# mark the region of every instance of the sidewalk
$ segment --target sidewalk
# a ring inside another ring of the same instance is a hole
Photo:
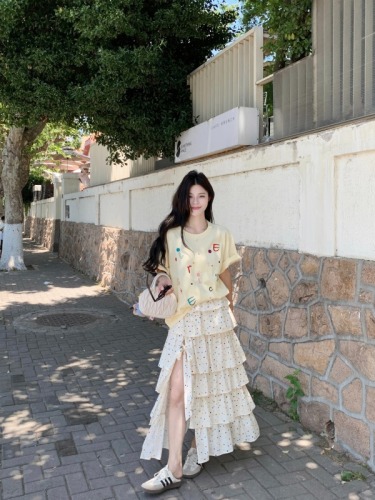
[[[157,364],[167,329],[156,324],[133,316],[128,307],[113,294],[106,291],[75,271],[55,255],[25,240],[25,262],[30,270],[24,272],[0,273],[0,420],[2,433],[0,437],[0,499],[79,500],[145,499],[150,497],[141,492],[140,484],[161,468],[157,461],[140,461],[139,455],[155,396],[154,388],[158,374]],[[307,432],[279,412],[257,407],[255,412],[261,428],[261,437],[252,446],[218,458],[212,458],[201,475],[193,480],[186,480],[180,489],[167,492],[158,498],[195,500],[206,499],[300,500],[361,499],[375,498],[375,476],[364,467],[322,448],[323,438]],[[355,480],[341,484],[340,473],[344,470],[358,471],[367,477],[363,480]]]

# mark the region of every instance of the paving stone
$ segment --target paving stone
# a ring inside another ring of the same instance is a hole
[[[1,483],[2,485],[2,495],[4,500],[6,500],[13,497],[19,496],[23,494],[23,488],[22,483],[21,481],[11,477],[7,478],[4,478]]]
[[[118,440],[111,441],[111,446],[119,460],[122,462],[124,461],[129,453],[133,453],[133,451],[131,447],[126,439],[116,439]]]
[[[302,494],[304,495],[299,495],[294,497],[290,500],[316,500],[316,498],[318,498],[311,494]],[[323,497],[324,500],[327,500],[325,499],[327,498]]]
[[[199,488],[201,490],[213,489],[218,487],[218,483],[211,474],[206,473],[208,472],[203,471],[199,476],[197,476],[194,480],[196,484]]]
[[[68,425],[81,425],[79,424],[85,425],[93,423],[98,421],[98,416],[92,412],[86,411],[82,411],[75,409],[68,409],[63,411],[63,413]],[[82,382],[80,384],[82,387]]]
[[[112,447],[110,441],[98,441],[93,443],[79,446],[78,445],[78,449],[80,453],[94,452],[102,452],[102,450],[106,450]]]
[[[346,483],[340,484],[335,487],[331,489],[332,493],[336,494],[337,496],[343,494],[349,495],[354,492],[359,493],[365,491],[368,487],[367,483],[363,481],[358,480],[354,480]]]
[[[55,477],[29,483],[25,483],[25,493],[29,494],[30,493],[44,491],[48,490],[52,488],[60,486],[64,486],[64,478],[60,476],[56,477]]]
[[[47,452],[39,454],[38,453],[39,460],[43,469],[48,469],[54,467],[58,467],[61,463],[56,451],[52,450]]]
[[[307,457],[297,459],[287,462],[283,462],[283,466],[286,470],[291,472],[305,470],[308,464],[317,465],[311,458]]]
[[[60,476],[66,476],[64,475],[80,472],[82,472],[82,464],[72,464],[68,465],[63,465],[49,469],[44,470],[44,477],[46,478]]]
[[[375,497],[375,493],[374,489],[367,489],[359,494],[359,498],[362,500],[374,499]]]
[[[114,452],[110,449],[106,449],[101,451],[97,453],[97,455],[101,464],[105,467],[106,466],[118,464],[119,462]]]
[[[243,481],[247,481],[251,479],[251,475],[250,474],[247,470],[243,469],[243,470],[234,471],[230,473],[218,475],[216,478],[216,482],[220,485],[235,484],[239,483]]]
[[[30,464],[27,465],[22,467],[23,476],[23,480],[25,483],[35,481],[42,480],[43,478],[43,473],[41,467],[36,465]]]
[[[335,494],[331,492],[331,490],[325,486],[320,483],[317,479],[310,479],[303,482],[303,484],[304,488],[310,492],[318,498],[324,500],[333,500],[337,498]]]
[[[130,473],[134,472],[137,468],[141,467],[141,465],[139,459],[139,453],[135,453],[136,457],[131,460],[121,463],[121,469],[125,472]],[[112,468],[117,468],[118,466],[114,465],[116,466],[105,466],[104,469],[106,472],[109,471],[108,474],[111,475],[111,472],[110,472]],[[157,470],[160,470],[161,466],[158,466]]]
[[[303,486],[302,484],[293,484],[291,485],[278,487],[276,488],[269,488],[269,493],[277,499],[288,499],[288,500],[295,496],[300,496],[306,494],[306,490]]]
[[[60,458],[66,456],[77,455],[78,453],[74,442],[73,439],[64,439],[66,440],[57,441],[55,444],[57,453]]]
[[[182,485],[180,489],[178,491],[182,498],[188,500],[204,500],[205,498],[204,494],[198,487],[193,480],[185,480]]]
[[[20,443],[15,440],[11,440],[13,441],[10,443],[6,441],[4,443],[2,446],[2,454],[4,459],[11,459],[21,455],[20,450]]]
[[[227,498],[239,498],[237,497],[245,494],[244,490],[241,486],[234,484],[226,485],[217,487],[214,489],[204,491],[206,498],[213,499],[217,500]]]
[[[23,455],[19,457],[11,459],[6,459],[2,461],[2,467],[5,469],[11,468],[17,466],[19,466],[28,465],[32,459],[31,456],[36,454],[31,454],[33,455]]]
[[[311,478],[307,472],[303,471],[296,471],[298,472],[289,473],[285,473],[280,475],[276,475],[275,478],[283,485],[289,485],[299,483],[303,483]]]
[[[70,500],[70,496],[64,486],[53,488],[52,488],[47,491],[47,496],[48,500]]]
[[[87,479],[92,479],[97,478],[104,477],[106,474],[102,466],[97,459],[93,461],[85,462],[82,465],[85,475]]]
[[[216,475],[220,470],[224,474],[228,472],[230,473],[245,469],[250,470],[254,468],[259,466],[259,463],[254,459],[248,459],[236,460],[232,462],[228,462],[223,464],[218,461],[215,463],[212,456],[208,462],[204,464],[205,468],[208,472],[213,468]]]
[[[93,422],[95,423],[88,424],[87,423],[86,428],[89,434],[93,434],[97,437],[105,433],[102,427],[99,423],[100,422]]]
[[[256,459],[259,463],[262,466],[269,471],[272,475],[283,474],[286,470],[274,460],[271,456],[267,455],[262,455],[264,456],[257,456]]]
[[[259,463],[258,466],[254,468],[250,468],[249,471],[254,478],[255,479],[265,488],[275,487],[280,486],[280,482],[278,481],[276,477],[270,474],[269,471],[264,468],[259,466]]]
[[[111,498],[112,498],[112,493],[110,488],[101,488],[99,489],[94,491],[90,491],[71,496],[71,500],[107,500]]]
[[[89,489],[84,474],[80,472],[76,472],[78,473],[67,474],[65,477],[66,482],[68,487],[68,489],[71,495],[87,491]]]
[[[340,483],[341,482],[332,475],[332,474],[327,472],[327,471],[320,467],[316,468],[309,468],[309,474],[319,481],[320,483],[328,488],[332,488],[336,486],[336,485]]]
[[[291,458],[290,452],[293,446],[293,442],[291,440],[290,445],[281,446],[280,443],[289,441],[288,438],[284,438],[280,437],[274,443],[262,445],[262,450],[266,452],[267,454],[272,455],[273,458],[279,462],[289,461],[292,457]]]
[[[24,386],[25,384],[25,376],[22,374],[14,374],[16,375],[11,375],[11,382],[12,386]]]
[[[248,494],[250,499],[255,500],[270,500],[274,498],[267,492],[269,491],[267,487],[259,482],[255,480],[251,480],[242,483],[242,487],[247,494]]]
[[[136,492],[129,482],[128,484],[124,484],[116,486],[115,486],[111,489],[114,491],[115,497],[118,500],[138,500],[138,496]]]
[[[0,468],[0,480],[7,478],[21,478],[22,476],[21,468],[15,467],[13,468],[3,469],[1,470]],[[0,448],[0,454],[1,452],[1,446]]]
[[[89,452],[91,453],[80,453],[76,455],[69,456],[63,457],[61,459],[61,464],[66,465],[67,465],[75,463],[79,463],[97,459],[96,458],[96,456],[94,452]]]
[[[22,497],[13,497],[12,500],[46,500],[47,497],[45,492],[36,492],[38,493],[33,493],[25,495],[22,495]]]
[[[93,479],[89,480],[90,488],[94,490],[98,488],[107,486],[110,487],[117,485],[120,485],[129,482],[125,473],[122,474],[118,476],[110,476],[102,477],[97,479]]]

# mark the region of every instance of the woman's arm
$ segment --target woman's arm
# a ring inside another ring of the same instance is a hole
[[[229,305],[231,310],[233,311],[233,306],[232,287],[232,280],[231,275],[229,269],[226,269],[224,272],[219,275],[220,278],[229,291],[229,292],[226,297],[229,301]]]

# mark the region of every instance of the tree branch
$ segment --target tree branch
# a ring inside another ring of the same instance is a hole
[[[34,142],[35,139],[40,135],[44,128],[48,120],[47,118],[44,118],[31,128],[27,127],[25,127],[24,136],[24,146],[26,146]]]

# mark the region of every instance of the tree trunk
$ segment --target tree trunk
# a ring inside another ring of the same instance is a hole
[[[5,225],[3,237],[3,248],[0,263],[0,270],[26,270],[23,255],[22,233],[23,227],[23,213],[22,190],[28,179],[30,159],[27,153],[28,147],[42,131],[46,123],[44,119],[32,128],[24,127],[12,127],[9,132],[3,151],[2,162],[2,184],[4,192],[5,204]]]

